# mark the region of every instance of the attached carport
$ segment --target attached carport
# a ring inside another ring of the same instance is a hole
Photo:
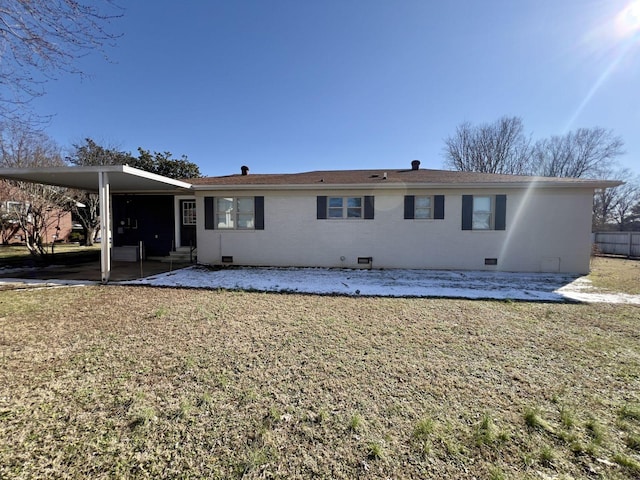
[[[11,180],[52,185],[97,193],[99,194],[101,231],[106,232],[111,232],[111,194],[141,193],[166,193],[183,194],[191,189],[191,184],[144,171],[125,165],[111,165],[105,166],[70,167],[24,168],[0,168],[0,178]],[[103,283],[108,283],[111,272],[111,254],[110,243],[104,234],[101,244],[101,279]]]

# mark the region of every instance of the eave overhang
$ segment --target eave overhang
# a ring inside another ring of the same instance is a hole
[[[183,181],[171,179],[163,176],[151,173],[125,165],[110,165],[108,166],[64,167],[25,168],[0,168],[0,177],[8,180],[25,181],[35,183],[39,183],[94,192],[98,191],[98,182],[99,174],[106,173],[109,179],[111,193],[166,193],[187,190],[191,190],[191,184]]]

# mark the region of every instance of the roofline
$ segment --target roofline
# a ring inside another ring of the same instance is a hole
[[[625,183],[620,181],[587,180],[576,182],[534,181],[524,182],[501,182],[479,183],[474,182],[456,183],[441,183],[425,182],[415,183],[397,182],[384,184],[380,183],[335,184],[329,183],[295,184],[194,184],[190,187],[195,191],[201,191],[220,190],[224,191],[243,190],[332,190],[339,189],[362,190],[393,190],[413,188],[422,189],[460,188],[469,189],[528,189],[532,187],[550,189],[575,188],[582,188],[595,189],[616,187]]]
[[[387,183],[383,178],[376,182],[360,183],[342,183],[319,182],[299,184],[276,183],[266,184],[253,184],[249,183],[237,184],[192,184],[185,181],[170,178],[125,165],[104,165],[94,166],[27,168],[0,168],[0,177],[7,176],[21,180],[34,181],[27,178],[18,178],[22,175],[32,174],[36,171],[43,174],[58,174],[74,172],[93,173],[122,173],[158,182],[184,190],[197,191],[217,190],[222,191],[245,190],[331,190],[340,189],[363,190],[398,190],[411,188],[424,189],[449,188],[464,189],[518,189],[543,188],[553,189],[572,188],[586,188],[593,189],[610,188],[622,185],[623,181],[582,179],[561,179],[555,180],[548,177],[529,177],[520,181],[496,182],[464,182],[460,183],[450,182],[443,183],[431,182],[391,182]],[[132,193],[137,192],[133,188]]]
[[[191,189],[192,185],[190,183],[156,174],[135,168],[128,165],[119,165],[115,167],[122,167],[122,172],[152,180],[153,180],[186,189]],[[113,171],[119,171],[118,169]]]
[[[126,165],[104,165],[102,166],[83,166],[71,167],[67,166],[53,167],[19,168],[4,168],[0,169],[0,177],[7,176],[15,177],[13,179],[32,181],[25,178],[18,178],[22,175],[32,174],[36,172],[44,174],[57,174],[73,172],[92,173],[123,173],[163,183],[184,189],[192,189],[192,184],[149,172]]]

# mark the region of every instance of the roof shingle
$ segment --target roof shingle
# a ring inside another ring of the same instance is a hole
[[[474,184],[516,184],[527,185],[533,182],[550,184],[583,185],[588,186],[608,182],[589,179],[584,179],[511,175],[426,169],[413,170],[409,169],[380,169],[378,170],[337,170],[276,174],[251,174],[245,175],[237,174],[225,176],[195,178],[186,180],[196,186],[262,186],[271,185],[275,186],[296,185],[361,185],[400,184],[465,185]]]

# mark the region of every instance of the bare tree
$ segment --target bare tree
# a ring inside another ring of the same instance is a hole
[[[455,135],[445,138],[445,165],[459,171],[470,171],[486,173],[511,174],[523,174],[529,171],[531,155],[530,140],[525,134],[522,120],[517,117],[509,117],[505,116],[493,123],[476,126],[466,122],[457,127]]]
[[[103,147],[90,138],[86,138],[84,144],[74,144],[72,153],[66,160],[73,165],[80,166],[90,166],[113,165],[130,163],[133,157],[129,154],[118,150],[112,147]],[[90,246],[94,244],[95,238],[100,227],[99,204],[99,198],[97,194],[89,192],[76,192],[74,196],[76,201],[71,208],[73,212],[82,225],[86,246]]]
[[[623,181],[625,182],[620,186],[606,189],[599,189],[595,192],[593,214],[593,226],[594,230],[609,230],[614,229],[622,231],[628,230],[633,223],[633,209],[640,201],[640,179],[635,175],[627,168],[603,173],[608,178]]]
[[[56,237],[47,238],[47,232],[59,230],[61,218],[70,208],[72,202],[66,189],[53,186],[17,181],[6,182],[4,190],[11,201],[11,207],[8,212],[13,223],[19,227],[29,251],[35,255],[45,255],[51,252],[50,246],[55,242]],[[0,167],[28,168],[64,165],[59,148],[51,139],[42,133],[30,130],[23,126],[15,125],[9,129],[0,131]]]
[[[517,117],[504,117],[493,123],[475,126],[467,122],[457,127],[456,134],[445,139],[445,165],[459,171],[470,171],[488,173],[517,174],[527,174],[551,177],[595,178],[602,177],[611,172],[616,165],[617,159],[623,152],[624,141],[612,132],[599,127],[578,129],[565,134],[539,140],[532,147],[530,138],[525,135],[522,120]]]
[[[640,183],[637,178],[632,181],[628,181],[624,184],[616,188],[616,199],[613,210],[613,219],[616,223],[619,230],[624,231],[629,229],[633,222],[633,209],[640,201]]]
[[[593,231],[603,231],[612,229],[609,226],[612,221],[614,209],[616,201],[616,196],[615,189],[611,188],[605,189],[598,189],[594,192],[593,203],[592,228]]]
[[[630,171],[616,171],[617,159],[623,152],[623,140],[611,132],[600,127],[578,129],[563,135],[540,140],[532,146],[529,138],[525,135],[521,119],[514,117],[503,117],[494,123],[474,126],[467,122],[460,125],[454,135],[445,139],[445,165],[459,171],[510,174],[524,174],[551,177],[596,178],[613,178],[628,181],[619,187],[595,191],[593,207],[593,230],[605,229],[615,222],[618,229],[624,229],[635,222],[633,215],[637,204],[640,187],[638,181],[629,181]]]
[[[109,23],[122,15],[121,9],[109,0],[100,0],[98,7],[95,1],[79,0],[0,0],[0,51],[2,55],[0,66],[0,117],[14,121],[28,122],[26,106],[30,100],[44,94],[44,84],[62,73],[82,74],[76,63],[78,59],[96,51],[105,53],[106,47],[113,44],[117,36],[107,31]]]
[[[638,201],[632,208],[630,213],[628,217],[628,222],[629,230],[636,231],[640,231],[640,201]]]
[[[533,170],[537,175],[552,177],[594,178],[602,176],[610,171],[623,151],[624,142],[612,132],[599,127],[592,128],[581,128],[561,136],[556,136],[538,141],[535,145],[533,157],[534,161]]]

